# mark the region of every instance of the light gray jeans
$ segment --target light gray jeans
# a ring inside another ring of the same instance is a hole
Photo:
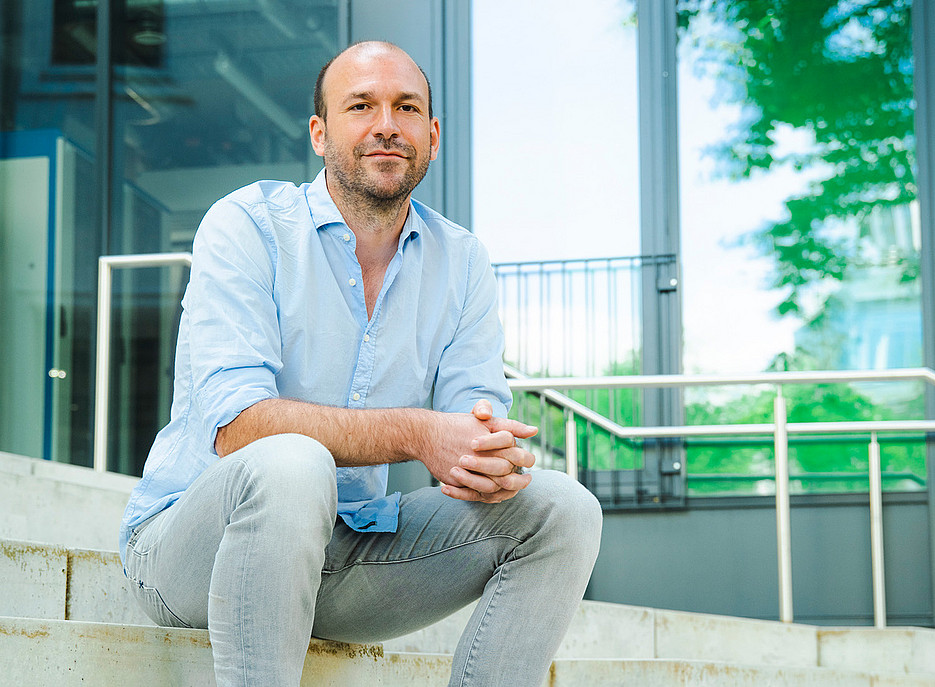
[[[358,533],[336,518],[335,464],[328,450],[311,438],[290,434],[264,438],[222,459],[205,471],[174,505],[130,533],[125,568],[131,590],[152,619],[160,625],[209,628],[218,687],[241,685],[298,686],[310,636],[347,642],[380,641],[422,628],[481,598],[456,648],[449,686],[540,686],[583,594],[601,543],[601,510],[595,498],[575,481],[555,471],[535,471],[530,485],[513,498],[496,505],[459,501],[443,495],[438,488],[425,488],[402,497],[397,533]]]

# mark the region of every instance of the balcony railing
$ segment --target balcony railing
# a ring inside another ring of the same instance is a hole
[[[514,392],[533,392],[562,409],[565,416],[565,448],[566,472],[578,479],[576,416],[581,417],[620,439],[683,439],[693,437],[760,436],[769,435],[773,437],[775,463],[775,501],[779,571],[780,620],[793,622],[789,483],[789,435],[859,435],[867,437],[869,466],[868,483],[871,518],[871,547],[875,627],[885,627],[886,619],[882,513],[882,478],[879,435],[885,433],[916,434],[924,437],[935,431],[935,420],[850,421],[789,423],[786,401],[782,393],[783,385],[837,383],[918,381],[935,387],[935,372],[927,368],[899,369],[879,371],[831,371],[783,372],[730,376],[706,375],[681,375],[529,378],[508,367],[509,385]],[[647,427],[625,427],[603,417],[567,396],[564,391],[587,389],[631,389],[753,385],[775,386],[773,423]]]

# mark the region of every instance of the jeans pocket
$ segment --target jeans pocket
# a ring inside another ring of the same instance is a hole
[[[131,592],[148,617],[159,626],[168,627],[179,627],[190,628],[191,626],[180,618],[168,608],[157,589],[145,585],[141,582],[130,578],[128,582]]]

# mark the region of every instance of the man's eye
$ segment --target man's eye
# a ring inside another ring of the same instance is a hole
[[[364,103],[358,103],[351,106],[350,109],[356,111],[362,111],[366,109],[368,104]]]
[[[412,105],[405,104],[400,106],[400,109],[405,112],[417,112],[417,109]]]

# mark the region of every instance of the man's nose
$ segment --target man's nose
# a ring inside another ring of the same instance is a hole
[[[386,105],[378,108],[373,128],[373,134],[387,139],[399,135],[399,130],[395,109],[390,105]]]

